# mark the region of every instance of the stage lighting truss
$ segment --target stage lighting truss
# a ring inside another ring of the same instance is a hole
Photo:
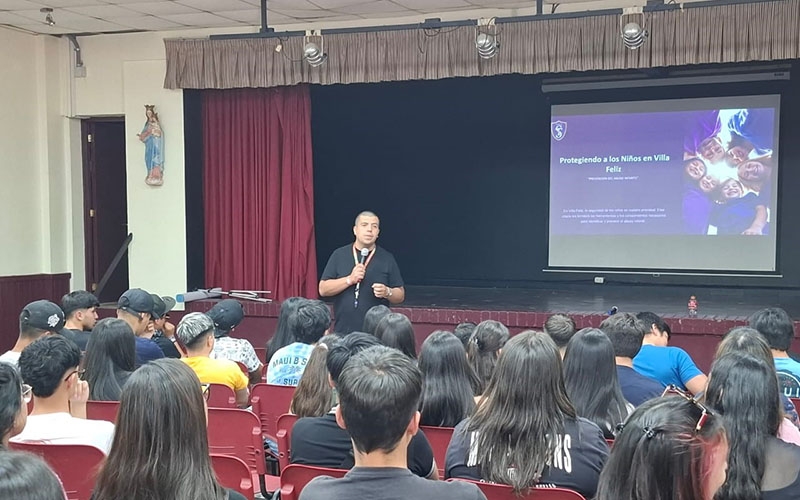
[[[476,48],[480,57],[487,60],[495,57],[500,48],[497,26],[494,19],[485,20],[481,19],[476,27],[476,33],[475,42]]]
[[[318,67],[325,63],[328,57],[324,50],[324,39],[320,32],[307,32],[304,38],[303,59],[312,67]]]
[[[625,46],[631,50],[635,50],[641,47],[646,40],[649,34],[645,26],[645,20],[644,15],[640,8],[624,9],[620,19],[620,35]]]

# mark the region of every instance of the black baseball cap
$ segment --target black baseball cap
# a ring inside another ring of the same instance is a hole
[[[155,316],[154,310],[155,308],[155,304],[152,296],[147,292],[139,288],[135,288],[129,290],[122,294],[118,301],[118,309],[120,309],[134,314],[145,313]]]
[[[238,301],[234,299],[224,299],[216,304],[206,313],[213,321],[217,332],[226,333],[241,323],[244,317],[243,305]]]
[[[62,333],[66,322],[63,310],[56,304],[47,300],[39,300],[30,303],[23,308],[20,317],[20,328],[26,327],[58,333]]]
[[[174,298],[167,296],[161,297],[155,294],[151,294],[154,302],[153,319],[160,319],[175,306],[176,302]]]

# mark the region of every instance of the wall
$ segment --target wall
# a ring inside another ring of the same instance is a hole
[[[549,191],[550,105],[563,102],[599,102],[781,93],[782,98],[778,233],[778,263],[782,278],[633,275],[607,275],[606,283],[641,283],[665,285],[794,287],[800,283],[800,260],[794,258],[800,239],[800,228],[790,217],[800,210],[800,199],[790,194],[800,183],[800,171],[792,167],[800,156],[800,144],[792,139],[800,130],[800,88],[795,82],[779,81],[577,92],[570,95],[542,94],[540,76],[507,75],[495,77],[312,87],[317,254],[320,271],[333,250],[352,241],[352,217],[361,210],[372,209],[382,217],[381,244],[394,253],[408,285],[543,286],[536,282],[577,281],[592,286],[592,274],[562,274],[543,272],[547,265]],[[793,63],[792,79],[800,79],[800,63]],[[656,251],[692,252],[690,247],[652,250]]]
[[[127,171],[128,227],[135,237],[129,249],[129,262],[130,287],[140,287],[161,295],[174,295],[186,290],[186,241],[185,237],[183,103],[182,92],[165,90],[159,76],[165,73],[165,60],[150,61],[127,61],[123,63],[124,110],[126,129]],[[164,186],[153,187],[145,184],[144,146],[135,135],[142,130],[145,121],[144,104],[155,104],[165,137],[164,166]]]
[[[6,241],[0,246],[0,276],[37,273],[42,271],[42,247],[40,243],[40,234],[42,230],[42,218],[40,214],[40,188],[37,94],[37,37],[0,28],[0,65],[3,69],[4,77],[0,79],[0,93],[2,97],[4,119],[0,121],[0,149],[3,158],[0,164],[3,180],[0,185],[0,233],[14,241]]]

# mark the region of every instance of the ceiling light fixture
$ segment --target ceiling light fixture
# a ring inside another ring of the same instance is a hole
[[[482,19],[477,22],[475,45],[479,55],[483,59],[490,59],[494,57],[499,50],[500,46],[498,38],[497,27],[493,19],[486,20]]]
[[[325,63],[328,57],[324,50],[324,40],[321,34],[317,32],[307,32],[304,41],[303,57],[311,67],[318,67]]]
[[[620,18],[620,35],[625,46],[631,50],[635,50],[641,47],[646,40],[649,34],[647,30],[643,27],[644,23],[644,13],[640,10],[626,9]]]
[[[53,11],[53,9],[48,7],[45,7],[40,9],[41,14],[42,13],[46,15],[45,16],[44,23],[50,26],[54,26],[56,23],[52,15]]]

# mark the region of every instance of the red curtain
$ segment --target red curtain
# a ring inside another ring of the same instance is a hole
[[[291,296],[317,297],[317,285],[314,222],[310,92],[306,85],[271,89],[241,89],[204,92],[203,107],[205,244],[205,284],[210,287],[220,286],[224,289],[271,290],[273,299],[282,300]]]

